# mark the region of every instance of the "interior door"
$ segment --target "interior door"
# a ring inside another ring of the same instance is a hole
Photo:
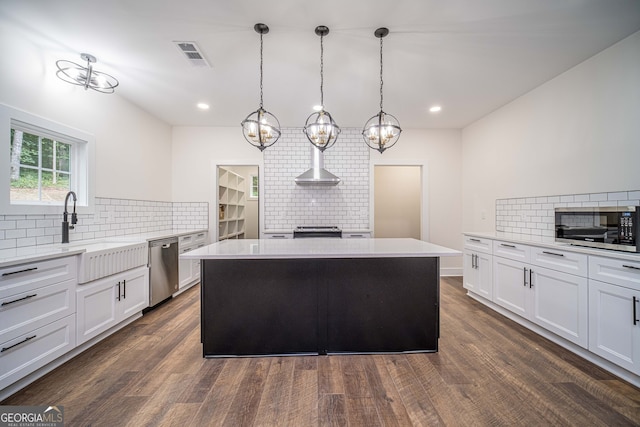
[[[374,170],[374,234],[376,238],[399,238],[404,237],[421,239],[421,224],[422,186],[421,167],[413,165],[406,166],[398,165],[375,165]]]

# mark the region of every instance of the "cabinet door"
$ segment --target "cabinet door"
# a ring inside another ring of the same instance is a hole
[[[79,285],[76,293],[77,301],[77,345],[81,344],[105,331],[117,323],[116,305],[118,296],[116,282],[112,277],[108,277],[87,284]]]
[[[186,259],[179,259],[178,265],[179,283],[179,290],[191,283],[193,279],[192,264],[192,260]],[[181,253],[187,252],[192,249],[188,249],[187,251],[181,251]]]
[[[130,271],[118,278],[118,281],[122,280],[121,285],[121,292],[120,301],[118,301],[118,321],[123,320],[131,316],[140,312],[149,305],[149,283],[148,268],[144,267]]]
[[[539,267],[531,266],[531,289],[533,300],[531,318],[533,322],[558,335],[587,349],[588,337],[587,331],[588,321],[588,284],[586,278]]]
[[[525,264],[513,260],[500,257],[494,257],[493,262],[494,288],[493,287],[494,296],[493,301],[497,304],[525,318],[529,318],[530,308],[530,291],[528,283],[528,270]]]
[[[476,253],[477,292],[484,297],[490,300],[493,298],[493,273],[492,256],[484,253]]]
[[[640,314],[640,291],[593,280],[589,280],[589,350],[614,363],[636,374],[640,374],[640,322],[634,320],[634,316]]]
[[[463,287],[466,289],[475,293],[478,293],[478,272],[475,267],[475,259],[476,253],[469,251],[464,251],[463,268]]]

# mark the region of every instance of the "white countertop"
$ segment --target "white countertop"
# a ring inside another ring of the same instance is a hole
[[[0,250],[0,268],[7,267],[24,263],[75,255],[87,252],[101,251],[107,249],[111,249],[177,236],[199,233],[208,230],[200,229],[194,230],[169,230],[139,234],[107,237],[99,239],[76,241],[65,244],[59,243],[55,244],[6,249]]]
[[[632,261],[640,262],[640,254],[628,252],[606,249],[593,248],[575,245],[567,243],[555,242],[554,237],[549,237],[526,235],[513,233],[495,232],[465,232],[462,234],[468,236],[495,240],[499,240],[512,243],[518,243],[553,249],[564,250],[589,255],[607,257]]]
[[[321,238],[308,238],[306,239],[251,239],[225,240],[180,255],[180,259],[268,259],[311,258],[340,258],[403,257],[431,257],[460,256],[462,252],[419,240],[407,238],[357,239]]]

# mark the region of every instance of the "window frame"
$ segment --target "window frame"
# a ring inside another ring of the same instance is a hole
[[[259,198],[259,188],[260,190],[259,174],[250,174],[249,173],[247,198],[251,200],[258,200]],[[257,191],[257,195],[254,196],[253,193],[254,186],[253,183],[254,177],[258,179],[258,184],[255,188]]]
[[[43,202],[28,201],[21,203],[11,203],[10,196],[11,152],[11,128],[17,129],[72,145],[73,154],[70,166],[72,173],[72,179],[70,183],[70,190],[75,192],[78,199],[76,203],[76,212],[81,213],[93,213],[95,202],[94,190],[95,186],[95,159],[94,155],[95,143],[93,135],[51,120],[5,105],[0,103],[0,134],[7,141],[0,153],[0,182],[7,183],[0,186],[0,214],[18,215],[41,214],[61,214],[63,202]]]

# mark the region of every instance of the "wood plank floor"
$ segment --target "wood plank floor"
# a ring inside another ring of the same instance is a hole
[[[203,359],[199,335],[199,288],[195,287],[98,344],[2,403],[6,405],[64,405],[66,426],[255,426],[425,426],[548,425],[607,426],[640,425],[640,390],[529,331],[465,296],[460,278],[444,278],[441,282],[441,329],[440,350],[437,354],[369,355]]]

